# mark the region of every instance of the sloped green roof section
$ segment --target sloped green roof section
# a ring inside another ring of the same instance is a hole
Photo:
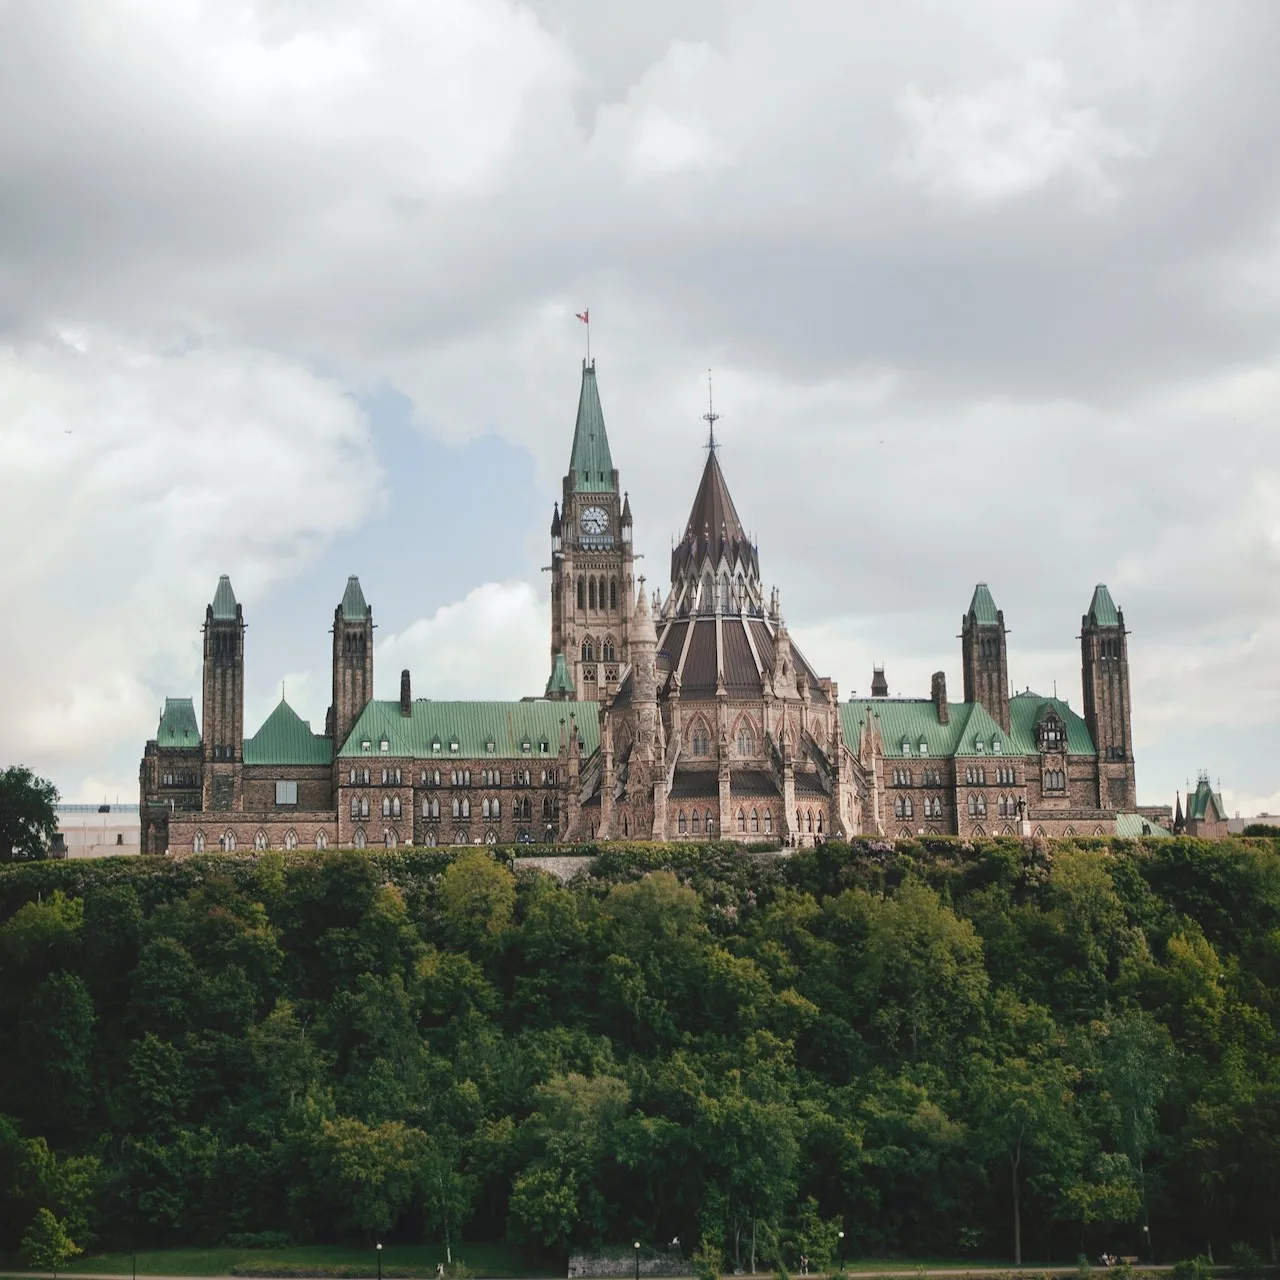
[[[1212,789],[1209,779],[1203,776],[1198,779],[1198,784],[1194,793],[1189,793],[1187,804],[1187,820],[1226,820],[1227,814],[1220,794]]]
[[[1116,818],[1116,835],[1126,838],[1159,837],[1171,837],[1172,833],[1159,824],[1138,814],[1117,813]]]
[[[559,652],[555,655],[551,674],[548,681],[545,692],[546,696],[570,694],[575,690],[567,669],[567,664],[563,653]]]
[[[581,389],[569,469],[576,472],[576,492],[614,492],[612,460],[597,385],[594,362],[588,366],[584,360]]]
[[[1036,727],[1048,709],[1053,709],[1064,724],[1067,732],[1067,752],[1073,755],[1097,755],[1096,749],[1085,720],[1071,709],[1065,701],[1055,697],[1047,698],[1032,692],[1025,692],[1010,699],[1011,736],[1016,754],[1037,754],[1039,750]]]
[[[156,736],[157,745],[162,748],[188,747],[193,748],[200,745],[200,735],[192,698],[166,698]]]
[[[348,579],[341,604],[342,618],[347,621],[363,621],[367,617],[368,607],[357,576],[352,574]]]
[[[1098,584],[1095,588],[1087,616],[1088,625],[1100,627],[1119,627],[1118,611],[1105,584]]]
[[[245,740],[243,746],[243,757],[245,765],[329,765],[332,760],[332,745],[330,739],[312,733],[309,723],[301,719],[283,698],[253,737]]]
[[[571,715],[576,717],[584,757],[597,749],[599,742],[598,704],[594,702],[569,703],[541,699],[511,702],[440,702],[422,699],[411,704],[411,716],[401,716],[399,701],[371,701],[361,714],[338,753],[340,758],[384,756],[436,759],[492,757],[513,759],[542,757],[541,743],[547,743],[546,756],[558,756],[562,718],[567,733]]]
[[[220,578],[212,602],[212,616],[215,621],[222,621],[235,620],[237,612],[237,602],[230,581],[229,576],[224,574]]]
[[[869,715],[878,715],[886,758],[945,758],[1010,754],[1009,738],[980,703],[950,703],[948,724],[939,724],[934,703],[928,699],[892,699],[878,698],[857,700],[841,704],[842,728],[846,743],[855,744]],[[922,741],[927,748],[923,753],[920,749]]]
[[[992,596],[986,583],[978,583],[975,588],[968,612],[979,625],[996,625],[999,621],[998,611]]]

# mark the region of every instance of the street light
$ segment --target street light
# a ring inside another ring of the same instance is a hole
[[[382,1269],[381,1254],[383,1247],[382,1243],[378,1242],[375,1247],[376,1251],[378,1274],[378,1280],[382,1280]]]
[[[635,1260],[635,1270],[636,1280],[639,1280],[640,1274],[640,1243],[637,1239],[633,1245]]]
[[[845,1234],[843,1230],[838,1230],[837,1235],[838,1240],[837,1249],[837,1260],[838,1266],[842,1264],[842,1244]]]

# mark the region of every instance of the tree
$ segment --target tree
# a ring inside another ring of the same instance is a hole
[[[447,931],[453,940],[463,946],[486,948],[510,926],[516,897],[514,878],[508,870],[487,853],[479,850],[468,850],[452,862],[442,876],[439,892],[441,911]]]
[[[21,1250],[23,1260],[29,1268],[37,1270],[53,1270],[56,1279],[58,1269],[81,1253],[81,1249],[68,1235],[64,1221],[57,1218],[49,1209],[43,1207],[38,1210],[35,1218],[23,1239]]]
[[[42,859],[46,857],[57,829],[56,805],[60,796],[53,783],[36,776],[26,766],[14,765],[0,772],[0,862]]]

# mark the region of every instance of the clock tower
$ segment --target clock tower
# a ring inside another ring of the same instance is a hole
[[[568,474],[564,477],[562,499],[555,507],[551,525],[552,550],[551,675],[547,695],[596,701],[614,693],[628,658],[628,635],[633,606],[632,520],[628,497],[619,490],[617,470],[613,466],[597,386],[595,364],[583,361],[580,397]],[[563,654],[563,667],[556,659]]]

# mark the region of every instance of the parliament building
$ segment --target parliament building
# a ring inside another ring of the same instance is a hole
[[[980,582],[961,621],[962,701],[950,700],[943,672],[934,674],[927,697],[889,697],[883,671],[876,670],[871,697],[840,700],[835,682],[818,674],[791,639],[776,592],[763,591],[758,548],[744,532],[712,439],[682,538],[672,552],[669,588],[651,595],[633,569],[632,508],[614,467],[593,364],[584,363],[570,462],[551,521],[549,678],[541,696],[512,701],[439,701],[412,697],[410,672],[402,672],[398,700],[374,698],[373,609],[351,576],[332,615],[332,699],[322,730],[314,730],[283,699],[250,737],[244,726],[245,619],[228,577],[222,577],[204,614],[201,715],[191,698],[168,698],[140,768],[141,844],[145,853],[564,841],[717,839],[794,846],[847,836],[1140,834],[1144,821],[1136,803],[1125,617],[1104,585],[1096,586],[1081,621],[1081,711],[1056,696],[1010,692],[1004,615]]]

